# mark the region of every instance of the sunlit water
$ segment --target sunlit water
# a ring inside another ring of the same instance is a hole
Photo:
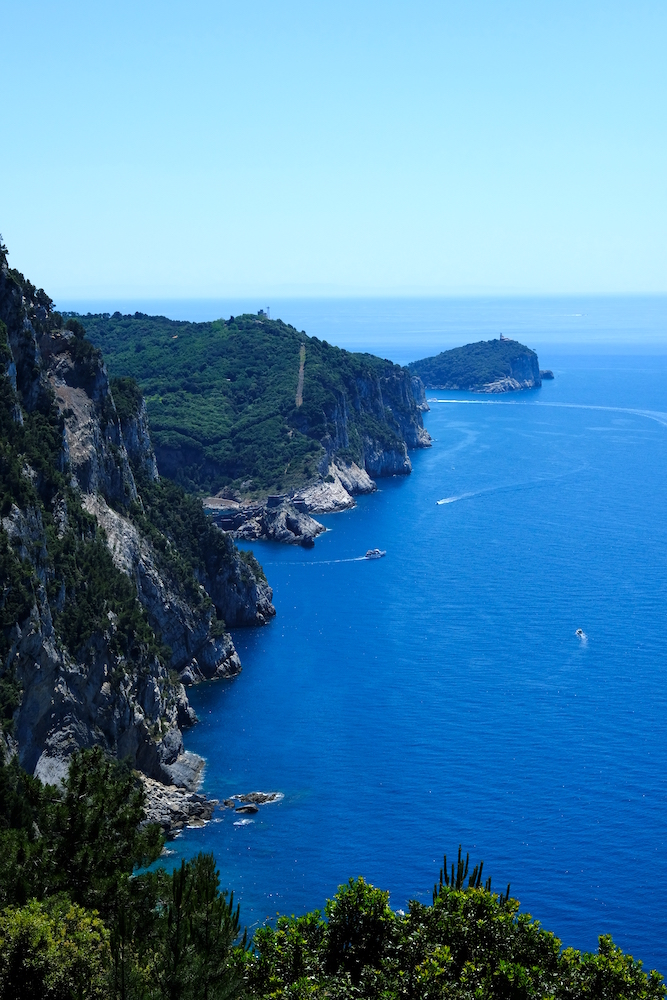
[[[258,789],[284,792],[284,801],[264,807],[243,826],[230,810],[218,811],[212,824],[175,840],[176,858],[203,849],[215,851],[225,883],[241,898],[243,920],[251,927],[277,911],[295,913],[321,906],[343,880],[360,874],[390,891],[396,909],[414,897],[428,902],[443,855],[463,844],[501,889],[511,882],[513,895],[567,944],[590,950],[604,931],[647,964],[667,972],[663,909],[667,878],[667,751],[665,747],[667,550],[667,358],[559,358],[554,381],[533,392],[500,399],[434,391],[426,424],[434,440],[432,449],[412,454],[413,475],[385,481],[352,512],[321,518],[329,530],[310,551],[265,543],[253,546],[274,588],[277,617],[267,628],[234,632],[244,669],[236,680],[198,687],[190,695],[201,721],[186,737],[187,746],[207,758],[204,791],[217,798]],[[372,545],[388,550],[386,558],[373,562],[357,559]]]

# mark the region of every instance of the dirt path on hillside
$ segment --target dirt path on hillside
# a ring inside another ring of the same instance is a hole
[[[302,344],[300,350],[300,363],[297,389],[295,402],[298,409],[303,404],[303,394],[304,372],[306,349],[304,344]]]

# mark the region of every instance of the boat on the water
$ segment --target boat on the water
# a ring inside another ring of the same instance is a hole
[[[386,556],[386,550],[381,550],[378,548],[368,549],[365,556],[366,559],[378,559]]]

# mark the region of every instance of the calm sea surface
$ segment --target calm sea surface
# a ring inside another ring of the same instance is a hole
[[[214,851],[224,880],[241,901],[243,921],[251,928],[279,912],[298,913],[321,906],[349,876],[361,875],[389,891],[395,909],[414,897],[427,902],[444,855],[463,845],[502,889],[510,881],[513,896],[569,945],[594,950],[599,933],[610,932],[622,947],[667,974],[664,900],[667,889],[667,622],[667,299],[614,301],[526,300],[522,303],[390,303],[301,303],[281,310],[282,318],[343,346],[370,349],[404,362],[451,344],[490,336],[502,330],[540,348],[540,362],[557,376],[540,390],[499,399],[435,391],[425,422],[434,440],[432,449],[412,454],[413,475],[385,481],[352,512],[321,518],[329,530],[311,551],[263,543],[253,546],[273,586],[277,617],[267,628],[234,632],[244,671],[234,681],[203,685],[190,693],[201,723],[186,735],[186,746],[208,759],[203,789],[216,799],[257,789],[283,791],[284,801],[264,807],[243,826],[228,809],[204,829],[187,831],[172,844],[174,861],[200,850]],[[388,550],[381,562],[357,560],[372,545]],[[191,304],[189,318],[203,318],[204,306]]]

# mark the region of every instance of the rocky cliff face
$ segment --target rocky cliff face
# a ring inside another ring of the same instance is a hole
[[[101,355],[90,345],[75,321],[64,326],[47,295],[8,267],[4,248],[0,248],[0,679],[3,738],[18,754],[22,765],[46,781],[59,781],[75,748],[101,744],[158,781],[193,788],[197,782],[202,760],[184,752],[181,729],[196,721],[182,682],[235,674],[241,664],[224,624],[264,623],[273,613],[272,595],[260,567],[237,552],[232,542],[202,516],[203,530],[214,532],[212,545],[202,536],[197,544],[207,551],[185,561],[169,534],[152,523],[137,481],[160,488],[143,402],[120,420]]]
[[[148,418],[145,400],[141,397],[135,411],[131,412],[126,416],[119,414],[123,439],[130,463],[144,472],[149,481],[154,482],[159,478],[157,462],[148,427]]]
[[[385,375],[369,369],[367,374],[348,381],[335,395],[336,402],[323,415],[326,430],[321,439],[325,452],[320,463],[320,470],[323,475],[328,474],[331,463],[344,464],[352,459],[372,477],[409,474],[412,468],[407,449],[430,447],[431,439],[423,424],[420,407],[415,396],[420,390],[412,383],[416,381],[406,369],[387,364]],[[297,427],[307,433],[309,429],[306,423],[297,421]]]
[[[533,352],[520,354],[509,359],[510,375],[495,379],[484,384],[478,391],[488,393],[496,393],[526,389],[537,388],[541,386],[541,374],[537,357]]]

